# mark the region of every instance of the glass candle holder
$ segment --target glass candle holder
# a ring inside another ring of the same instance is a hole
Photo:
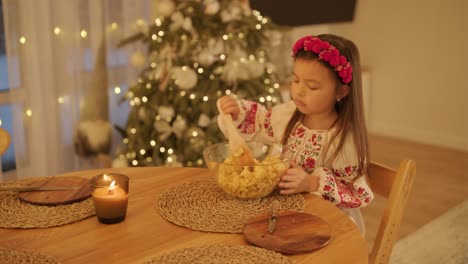
[[[128,176],[116,173],[111,173],[107,174],[103,174],[95,176],[89,181],[92,189],[92,196],[96,212],[99,222],[106,224],[112,224],[119,223],[125,220],[128,202],[129,182]]]

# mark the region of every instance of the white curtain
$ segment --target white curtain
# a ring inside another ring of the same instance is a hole
[[[77,156],[74,150],[73,137],[77,125],[89,109],[93,109],[91,116],[106,119],[112,124],[124,125],[127,118],[128,105],[118,103],[127,86],[136,81],[138,70],[129,63],[131,55],[137,50],[145,47],[133,45],[123,50],[115,47],[120,40],[136,31],[139,23],[151,20],[151,0],[3,0],[3,8],[6,34],[11,102],[13,106],[13,139],[16,156],[16,178],[52,175],[67,172],[93,168],[97,165]],[[112,155],[120,143],[120,139],[114,131]]]

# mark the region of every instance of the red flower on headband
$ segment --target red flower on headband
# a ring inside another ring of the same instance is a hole
[[[312,52],[318,55],[319,60],[322,60],[328,63],[338,75],[343,83],[347,84],[352,81],[352,68],[346,57],[340,54],[339,50],[328,42],[312,36],[306,36],[296,41],[292,49],[294,57],[299,51],[303,50],[308,52]]]

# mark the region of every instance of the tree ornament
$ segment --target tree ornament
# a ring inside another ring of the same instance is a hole
[[[220,5],[218,1],[216,0],[204,0],[204,6],[205,4],[204,13],[207,15],[213,15],[217,13],[220,9]]]
[[[187,127],[187,123],[185,119],[181,118],[179,118],[175,120],[173,124],[173,128],[174,132],[178,138],[180,138],[183,132],[186,128]]]
[[[197,123],[199,125],[197,126],[203,127],[207,127],[211,122],[210,118],[205,114],[201,114],[199,119]]]
[[[191,68],[186,66],[184,67],[173,67],[172,70],[172,78],[174,82],[180,89],[184,90],[188,90],[193,88],[197,84],[198,78],[197,73]]]
[[[168,122],[167,121],[159,120],[155,120],[154,125],[155,130],[158,132],[159,132],[159,140],[162,141],[166,140],[172,133],[172,128]]]
[[[171,120],[174,116],[174,108],[171,106],[160,106],[158,110],[159,116],[164,120]]]
[[[153,14],[154,14],[159,17],[160,16],[162,17],[171,15],[174,11],[176,7],[174,1],[170,0],[157,0],[157,2],[154,6]]]
[[[180,12],[175,12],[171,17],[172,23],[169,28],[171,32],[172,31],[173,32],[179,29],[180,28],[184,29],[186,31],[192,31],[192,22],[190,18],[188,17],[184,17],[182,13]]]

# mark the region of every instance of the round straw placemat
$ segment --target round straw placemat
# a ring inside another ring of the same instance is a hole
[[[194,248],[188,248],[179,250],[169,253],[160,256],[143,262],[145,264],[157,264],[161,263],[168,264],[215,264],[221,263],[226,264],[289,264],[295,263],[287,257],[275,252],[261,248],[250,246],[218,245],[209,246]]]
[[[59,261],[52,257],[41,253],[28,250],[24,250],[4,248],[0,248],[0,263],[13,263],[18,264],[27,263],[42,264],[46,264],[59,263]]]
[[[169,189],[160,195],[158,202],[158,209],[161,216],[174,224],[196,230],[212,232],[233,233],[242,233],[242,226],[250,219],[257,215],[269,211],[273,201],[277,199],[280,203],[280,210],[289,211],[304,211],[305,205],[305,201],[302,195],[298,194],[292,195],[281,195],[276,192],[264,198],[252,199],[241,199],[233,197],[223,192],[219,187],[215,181],[197,181],[187,182]]]
[[[65,205],[51,206],[34,205],[20,200],[17,192],[7,191],[0,191],[0,228],[44,228],[58,226],[75,222],[89,217],[95,215],[95,211],[93,202],[91,198],[78,202]],[[46,177],[41,178],[27,179],[0,184],[0,186],[17,186],[26,185],[34,181],[45,179]]]

